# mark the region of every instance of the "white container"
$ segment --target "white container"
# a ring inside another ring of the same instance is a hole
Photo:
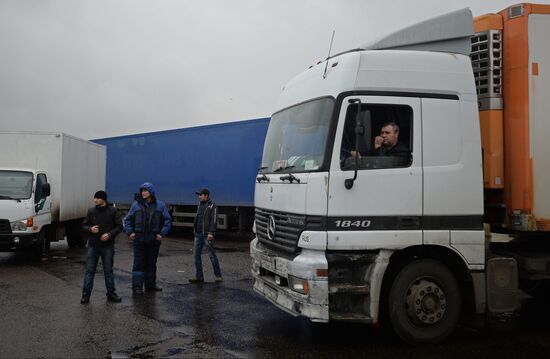
[[[84,217],[88,208],[94,205],[92,201],[94,193],[98,190],[105,188],[106,150],[104,146],[68,135],[60,133],[28,132],[0,132],[0,170],[9,169],[26,170],[34,173],[39,172],[44,172],[51,187],[51,222],[67,221]]]

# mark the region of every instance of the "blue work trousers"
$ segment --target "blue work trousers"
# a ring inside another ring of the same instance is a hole
[[[113,267],[114,259],[114,245],[105,245],[101,246],[89,246],[87,250],[86,265],[86,271],[83,286],[83,295],[90,296],[93,286],[94,278],[99,258],[101,258],[107,293],[109,295],[116,292],[115,291]]]
[[[203,278],[203,273],[201,255],[203,247],[206,247],[208,251],[208,254],[212,263],[215,277],[222,277],[222,276],[218,259],[216,255],[215,246],[215,239],[208,241],[208,235],[206,234],[195,233],[194,240],[194,254],[196,274],[196,278],[201,279]]]
[[[154,288],[156,285],[156,274],[157,260],[161,243],[162,242],[155,239],[151,241],[133,241],[134,259],[132,275],[132,287],[133,291],[140,289],[143,289],[144,283],[146,288]]]

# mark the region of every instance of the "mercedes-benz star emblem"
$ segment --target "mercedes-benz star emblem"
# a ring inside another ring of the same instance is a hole
[[[270,215],[269,218],[267,231],[267,235],[270,240],[274,240],[273,239],[275,236],[276,229],[275,220],[274,216]]]

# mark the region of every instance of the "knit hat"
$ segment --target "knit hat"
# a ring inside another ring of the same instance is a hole
[[[106,201],[107,199],[107,193],[101,189],[94,194],[94,198],[102,199],[102,200]]]

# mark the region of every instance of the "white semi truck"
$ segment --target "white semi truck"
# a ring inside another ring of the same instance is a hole
[[[490,313],[514,312],[518,307],[518,286],[534,295],[547,295],[550,281],[550,192],[545,188],[549,182],[550,128],[549,87],[550,49],[546,40],[550,27],[550,6],[522,4],[473,20],[470,10],[461,10],[413,26],[372,44],[331,57],[290,80],[281,93],[266,136],[261,169],[255,186],[256,236],[250,245],[255,291],[288,313],[320,322],[337,320],[375,324],[387,322],[402,339],[412,343],[442,341],[450,335],[461,318]],[[407,155],[381,155],[374,145],[381,130],[391,132]]]
[[[47,253],[51,242],[61,240],[66,236],[69,247],[81,247],[85,244],[81,235],[81,224],[88,208],[93,205],[92,199],[95,191],[105,188],[106,151],[104,146],[60,133],[26,132],[0,132],[0,251],[28,251],[36,258]]]

